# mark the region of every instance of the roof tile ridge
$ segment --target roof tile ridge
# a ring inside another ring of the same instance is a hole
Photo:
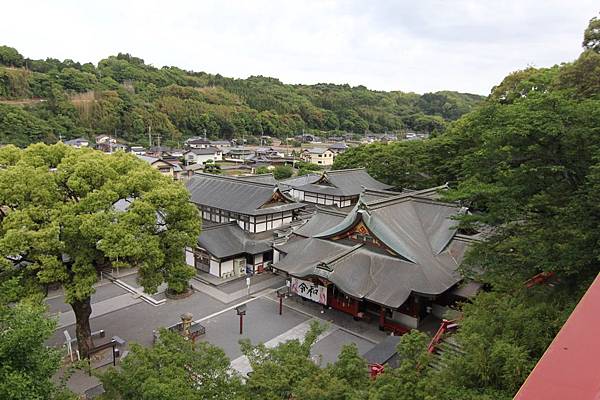
[[[421,196],[419,192],[410,192],[408,193],[400,193],[397,195],[379,199],[376,199],[366,203],[366,205],[372,209],[376,209],[390,205],[412,200],[423,203],[432,204],[448,207],[457,207],[457,204],[450,202],[440,201],[442,200],[431,199],[427,197]]]
[[[332,209],[327,209],[320,207],[318,205],[315,207],[318,213],[319,212],[326,214],[344,217],[345,217],[349,214],[347,214],[341,211],[331,210]]]
[[[263,182],[256,182],[249,179],[241,179],[236,177],[211,174],[207,173],[196,173],[192,178],[199,176],[214,179],[233,182],[244,184],[252,186],[259,186],[271,188],[276,189],[277,184],[271,184]]]
[[[334,264],[340,262],[340,261],[365,245],[364,243],[359,243],[353,246],[339,254],[334,255],[321,261],[318,263],[319,265],[323,264],[327,265]],[[319,239],[317,240],[321,240],[323,239]]]
[[[355,168],[349,168],[347,169],[331,170],[325,172],[329,173],[341,173],[353,171],[366,170],[366,167],[359,167]]]

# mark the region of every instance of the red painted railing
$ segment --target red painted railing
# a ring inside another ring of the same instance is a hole
[[[443,319],[441,324],[438,330],[432,339],[428,347],[428,352],[433,353],[438,345],[441,341],[444,334],[450,330],[455,329],[458,327],[456,320],[451,320]]]
[[[545,283],[551,279],[555,276],[555,273],[551,271],[547,272],[542,272],[534,276],[525,282],[525,286],[528,288],[532,288],[534,286]]]
[[[375,363],[376,364],[369,364],[369,368],[370,378],[373,379],[374,379],[379,375],[384,372],[385,367],[383,365]]]

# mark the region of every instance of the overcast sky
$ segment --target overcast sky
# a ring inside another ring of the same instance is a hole
[[[325,82],[362,84],[372,89],[412,91],[420,93],[448,89],[485,95],[510,72],[531,65],[541,67],[575,59],[581,50],[582,34],[590,18],[600,11],[598,0],[421,0],[405,1],[369,0],[355,1],[329,0],[149,1],[56,1],[12,1],[3,3],[0,27],[0,43],[17,48],[24,56],[32,58],[55,58],[97,63],[100,59],[119,52],[128,52],[155,66],[172,65],[187,69],[243,78],[252,75],[274,76],[287,83],[312,83]]]

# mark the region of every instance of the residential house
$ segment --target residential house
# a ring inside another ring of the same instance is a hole
[[[131,146],[130,148],[130,152],[136,155],[145,155],[146,153],[146,151],[144,147],[140,146]]]
[[[326,148],[318,147],[307,149],[303,150],[301,157],[303,161],[315,164],[322,166],[329,166],[333,165],[334,157],[334,152]]]
[[[104,142],[105,143],[96,144],[95,148],[106,153],[112,153],[117,151],[121,151],[128,152],[130,147],[125,144],[120,143]]]
[[[259,147],[254,150],[254,154],[258,156],[264,156],[268,158],[282,158],[285,156],[284,153],[272,147]]]
[[[210,146],[216,147],[220,149],[228,148],[232,147],[230,141],[222,140],[218,140],[216,141],[210,141]]]
[[[304,143],[321,143],[321,138],[315,135],[309,134],[303,134],[301,135],[296,137],[297,140]]]
[[[184,152],[183,153],[184,160],[186,165],[195,164],[203,164],[209,161],[215,162],[223,160],[222,154],[223,156],[222,150],[216,147],[209,147],[207,148],[192,148]]]
[[[176,180],[180,179],[183,170],[178,164],[159,158],[143,155],[137,155],[137,157],[149,163],[153,167],[157,169],[164,175],[169,176]]]
[[[96,144],[101,144],[110,143],[114,144],[118,141],[114,138],[108,135],[106,135],[102,134],[104,135],[99,135],[95,137],[95,140]]]
[[[211,144],[211,142],[205,138],[201,137],[194,137],[187,139],[184,143],[184,147],[187,149],[193,149],[208,148]]]
[[[192,176],[196,173],[198,172],[202,172],[204,169],[204,165],[202,164],[190,164],[183,167],[183,168],[185,172],[183,175],[184,178],[188,178]]]
[[[172,148],[167,146],[150,146],[146,152],[146,156],[147,155],[151,157],[161,158],[172,150]]]
[[[81,137],[79,138],[73,139],[65,141],[64,144],[69,146],[71,147],[78,148],[89,147],[89,141],[86,139]]]
[[[253,151],[247,148],[241,147],[232,147],[223,151],[223,157],[225,160],[238,161],[242,162],[248,156],[252,155]]]
[[[328,148],[330,150],[334,153],[334,158],[339,154],[343,153],[349,148],[346,143],[342,142],[338,142],[340,143],[335,143],[330,145]]]

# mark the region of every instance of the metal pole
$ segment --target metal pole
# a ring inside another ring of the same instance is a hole
[[[282,308],[283,298],[281,295],[279,298],[279,315],[282,315]]]
[[[240,335],[244,334],[243,333],[243,314],[238,315],[240,316]]]

